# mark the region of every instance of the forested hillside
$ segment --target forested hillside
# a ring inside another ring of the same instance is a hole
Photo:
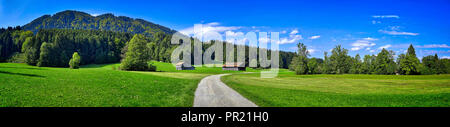
[[[171,52],[179,45],[173,45],[170,43],[172,35],[175,31],[168,28],[139,19],[134,19],[122,16],[117,17],[111,14],[106,14],[95,17],[83,12],[73,11],[63,11],[52,16],[46,15],[36,19],[22,27],[9,27],[0,29],[0,62],[23,62],[31,65],[61,67],[68,67],[70,58],[75,51],[81,56],[81,65],[94,63],[98,64],[119,62],[124,57],[127,50],[127,44],[135,34],[141,34],[146,35],[144,40],[147,42],[146,46],[147,52],[151,60],[170,62]],[[287,68],[295,54],[291,52],[280,51],[280,68]],[[203,43],[203,52],[216,42]],[[246,46],[246,63],[248,66],[248,52],[250,47]],[[225,42],[223,47],[225,52],[226,45]]]
[[[42,29],[35,34],[29,31],[24,31],[19,27],[5,29],[0,29],[0,61],[19,62],[24,62],[31,65],[57,67],[68,67],[70,58],[74,52],[78,52],[81,57],[81,65],[94,63],[98,64],[119,62],[124,56],[127,50],[127,43],[130,41],[133,34],[129,33],[115,32],[110,31],[90,30],[55,29]],[[179,45],[172,45],[170,42],[172,35],[161,32],[156,32],[153,37],[144,36],[143,40],[147,43],[146,47],[149,58],[151,60],[170,62],[171,53]],[[287,68],[294,54],[290,52],[280,52],[280,67]],[[216,42],[211,42],[209,43],[203,43],[203,52]],[[246,62],[248,66],[248,52],[250,47],[246,46]],[[225,52],[226,47],[225,42],[223,46]],[[192,37],[190,41],[194,41]]]
[[[76,29],[95,30],[99,30],[121,32],[126,32],[134,34],[137,33],[146,35],[151,36],[158,32],[163,32],[168,34],[172,34],[176,32],[176,31],[169,28],[140,19],[135,19],[124,16],[115,16],[112,14],[105,14],[97,16],[92,16],[87,13],[76,11],[67,10],[67,11],[60,12],[53,15],[46,15],[42,16],[23,26],[23,29],[31,31],[35,33],[42,29]]]

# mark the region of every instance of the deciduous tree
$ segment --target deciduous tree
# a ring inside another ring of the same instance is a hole
[[[71,59],[70,58],[69,65],[71,69],[78,69],[80,66],[81,58],[77,52],[74,52]]]

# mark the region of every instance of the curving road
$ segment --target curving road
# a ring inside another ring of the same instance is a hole
[[[247,99],[232,89],[222,82],[221,83],[220,77],[226,75],[230,75],[228,74],[222,74],[218,75],[214,75],[203,78],[198,85],[198,87],[195,92],[194,105],[194,107],[257,107],[257,105]]]

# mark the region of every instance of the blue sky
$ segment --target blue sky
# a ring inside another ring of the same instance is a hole
[[[406,1],[380,0],[355,0],[331,1],[320,0],[290,1],[276,0],[268,1],[264,0],[252,1],[179,1],[175,0],[167,1],[160,0],[156,1],[124,1],[112,0],[75,0],[71,1],[57,0],[0,0],[0,27],[23,25],[45,14],[54,14],[60,11],[69,10],[79,10],[95,15],[109,13],[136,18],[140,18],[181,31],[185,31],[192,28],[194,24],[202,24],[210,29],[221,33],[258,31],[269,32],[280,32],[280,49],[287,51],[296,51],[295,46],[297,42],[304,42],[311,51],[313,57],[323,57],[323,52],[331,49],[336,45],[341,44],[344,48],[349,49],[349,54],[353,56],[358,53],[362,55],[378,53],[382,47],[395,51],[397,55],[404,52],[409,44],[413,44],[419,57],[436,53],[441,57],[450,58],[450,6],[450,0],[410,0]]]

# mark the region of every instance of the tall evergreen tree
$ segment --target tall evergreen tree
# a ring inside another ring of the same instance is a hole
[[[412,44],[408,47],[407,54],[403,57],[405,58],[399,58],[399,70],[400,74],[412,75],[419,74],[420,74],[419,69],[420,65],[420,61],[419,60],[416,56],[414,46],[413,48]]]

